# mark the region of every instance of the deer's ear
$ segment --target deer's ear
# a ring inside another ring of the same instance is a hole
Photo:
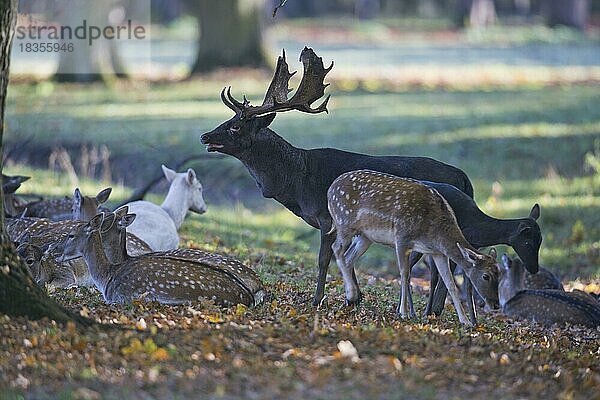
[[[164,175],[168,182],[172,182],[175,178],[177,174],[177,172],[173,170],[170,169],[164,165],[161,165]]]
[[[113,224],[115,220],[115,213],[106,213],[104,217],[102,222],[101,231],[104,232],[110,229],[110,228]]]
[[[194,170],[191,168],[190,167],[187,171],[187,177],[186,177],[188,185],[193,185],[197,180],[196,174]]]
[[[492,257],[495,261],[497,257],[497,253],[495,248],[493,246],[491,249],[490,247],[489,253],[488,253],[490,257]]]
[[[97,194],[96,199],[97,200],[99,204],[101,204],[105,203],[108,199],[112,191],[112,188],[109,187],[101,191]]]
[[[481,255],[471,250],[460,245],[460,243],[456,243],[457,246],[461,253],[465,259],[465,260],[474,265],[480,260],[483,259]]]
[[[101,214],[98,214],[90,220],[88,224],[90,229],[91,230],[95,230],[99,229],[102,224],[103,219],[104,217],[103,213],[99,213]]]
[[[276,113],[271,113],[266,115],[257,117],[253,120],[255,120],[255,126],[259,129],[265,128],[269,126],[272,122],[276,116]]]
[[[131,225],[134,221],[136,217],[136,214],[126,214],[120,218],[118,224],[119,224],[119,228],[124,229]]]
[[[127,205],[123,205],[113,212],[115,213],[117,219],[119,219],[123,216],[128,213],[128,207]]]
[[[539,204],[536,203],[531,209],[529,217],[535,220],[537,220],[540,216],[540,208]]]

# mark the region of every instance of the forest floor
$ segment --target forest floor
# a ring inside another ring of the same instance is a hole
[[[179,83],[120,82],[110,85],[78,86],[26,81],[9,86],[5,173],[31,175],[20,192],[53,196],[70,194],[77,184],[85,194],[97,193],[104,185],[114,186],[113,205],[160,172],[161,162],[171,166],[191,154],[204,157],[192,163],[204,185],[209,210],[204,216],[191,215],[181,229],[182,245],[230,254],[255,268],[271,294],[259,307],[222,309],[208,303],[174,307],[140,302],[125,306],[105,305],[96,289],[51,290],[50,295],[75,312],[104,324],[89,328],[0,316],[0,399],[245,398],[312,398],[316,399],[411,398],[438,399],[531,398],[592,399],[600,393],[600,330],[565,327],[544,328],[497,314],[480,315],[480,324],[472,330],[461,327],[450,304],[441,317],[403,321],[394,314],[398,291],[393,252],[375,245],[359,262],[358,278],[366,298],[357,308],[344,307],[342,283],[335,264],[331,265],[325,301],[318,309],[310,304],[316,281],[317,232],[272,201],[263,199],[243,166],[234,159],[206,154],[197,137],[231,116],[217,96],[222,87],[231,84],[236,95],[247,94],[253,101],[262,98],[270,73],[230,71]],[[557,273],[568,287],[600,293],[600,62],[597,42],[568,37],[558,40],[546,31],[529,41],[515,35],[509,45],[492,37],[455,43],[452,54],[473,51],[467,80],[459,64],[447,69],[448,51],[439,53],[440,40],[420,44],[431,62],[404,70],[385,69],[398,61],[397,54],[416,57],[414,42],[399,49],[373,48],[372,38],[396,39],[394,26],[385,30],[356,30],[357,46],[345,51],[335,26],[325,42],[312,45],[326,62],[334,58],[329,115],[312,116],[290,113],[277,117],[272,128],[298,147],[334,147],[374,154],[427,155],[462,168],[473,179],[477,203],[488,213],[501,218],[525,217],[535,202],[541,205],[540,225],[544,239],[540,253],[541,264]],[[312,31],[300,23],[276,34],[283,44],[313,43]],[[428,286],[422,267],[413,282],[417,313],[423,312]],[[365,75],[359,63],[380,57],[385,62],[375,75]],[[487,54],[502,55],[493,65],[479,66]],[[149,198],[160,202],[164,183]],[[288,49],[290,69],[301,68]],[[392,86],[404,71],[414,76]]]

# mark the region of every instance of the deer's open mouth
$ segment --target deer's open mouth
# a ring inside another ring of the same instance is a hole
[[[224,147],[224,145],[212,143],[206,143],[206,150],[210,152],[214,151],[218,151],[218,149],[220,149]]]

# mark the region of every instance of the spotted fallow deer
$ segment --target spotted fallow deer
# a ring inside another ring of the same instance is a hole
[[[111,263],[104,252],[100,230],[103,216],[100,214],[81,227],[69,234],[64,246],[63,261],[72,257],[83,256],[89,267],[92,278],[96,286],[101,292],[107,303],[126,303],[136,299],[142,299],[169,304],[189,303],[203,299],[211,299],[220,304],[229,305],[240,303],[253,306],[256,302],[253,292],[222,270],[201,262],[171,257],[157,257],[152,253],[136,257],[123,256],[123,262]]]
[[[570,292],[565,292],[560,283],[549,271],[542,269],[537,273],[528,277],[522,274],[526,274],[518,260],[511,260],[507,255],[503,255],[500,270],[499,299],[503,313],[513,318],[529,320],[546,326],[567,324],[588,326],[593,328],[600,327],[600,302],[594,297],[587,293],[577,290]]]
[[[447,287],[462,324],[471,326],[475,324],[466,314],[449,267],[449,260],[454,261],[464,270],[478,292],[485,299],[487,308],[498,308],[498,273],[495,258],[478,253],[464,238],[451,208],[445,199],[434,189],[414,180],[368,170],[359,170],[340,175],[332,184],[327,193],[328,205],[333,221],[336,238],[332,248],[343,277],[347,304],[352,304],[360,301],[360,291],[354,277],[353,266],[346,264],[344,254],[352,242],[354,236],[359,235],[369,243],[376,242],[394,247],[400,272],[401,295],[397,311],[403,318],[414,317],[410,292],[410,267],[408,257],[411,250],[432,255],[439,273]]]
[[[387,173],[398,176],[451,184],[472,198],[473,194],[472,184],[464,172],[455,167],[427,157],[389,156],[375,156],[344,151],[332,148],[303,149],[294,146],[269,128],[277,113],[294,110],[311,114],[326,112],[329,96],[318,106],[312,107],[314,103],[325,95],[324,79],[333,66],[333,61],[328,68],[324,67],[323,61],[312,49],[305,47],[299,56],[304,68],[304,74],[295,92],[290,95],[289,82],[294,73],[290,73],[284,54],[278,58],[275,73],[260,106],[254,106],[245,98],[241,102],[231,95],[231,88],[224,88],[221,93],[221,101],[236,114],[232,118],[201,136],[201,141],[209,152],[219,152],[233,156],[241,161],[255,180],[264,197],[273,198],[311,226],[320,230],[320,248],[318,258],[319,271],[313,305],[319,305],[323,299],[327,274],[332,255],[331,245],[336,237],[329,233],[332,222],[327,207],[327,189],[336,178],[346,172],[361,169],[368,169]]]

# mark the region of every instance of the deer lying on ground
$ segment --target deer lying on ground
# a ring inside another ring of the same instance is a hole
[[[256,303],[260,302],[264,294],[263,286],[256,273],[237,260],[226,256],[197,249],[176,249],[158,252],[152,252],[152,258],[173,259],[196,262],[211,266],[222,271],[248,289],[253,295]],[[118,262],[122,262],[129,258],[132,254],[130,247],[130,234],[125,230],[131,224],[136,217],[135,214],[127,214],[127,206],[124,206],[115,211],[116,218],[116,222],[109,230],[102,230],[101,234],[106,255],[113,263]],[[145,250],[141,255],[147,253]]]
[[[454,212],[458,224],[464,236],[473,247],[479,249],[485,247],[503,244],[510,246],[514,249],[528,267],[528,270],[537,271],[539,267],[538,258],[539,249],[542,241],[541,231],[536,221],[540,215],[540,209],[538,203],[533,206],[528,217],[515,219],[499,219],[489,216],[481,211],[473,199],[452,185],[425,181],[420,182],[436,190],[448,203]],[[431,276],[431,290],[425,313],[425,315],[435,314],[440,315],[443,308],[447,292],[443,282],[438,279],[437,270],[432,264],[431,257],[426,257],[426,262],[430,266]],[[366,251],[370,244],[364,237],[357,237],[353,242],[345,255],[346,264],[351,264]],[[474,321],[476,317],[473,301],[467,300],[467,310]],[[410,267],[414,266],[420,258],[415,254],[411,254],[410,261]],[[471,294],[470,281],[465,280],[467,296],[470,300]],[[454,272],[455,265],[452,261],[451,268]],[[530,276],[537,276],[526,272]]]
[[[101,205],[106,202],[112,190],[111,188],[104,189],[94,197],[82,195],[77,187],[74,192],[74,197],[71,201],[71,218],[59,221],[53,221],[47,218],[31,217],[24,216],[17,218],[11,218],[7,219],[7,231],[12,241],[21,243],[26,241],[35,240],[37,245],[44,248],[44,252],[50,244],[62,241],[69,232],[82,221],[87,221],[97,214],[102,209]]]
[[[495,258],[478,253],[464,237],[461,232],[452,209],[446,200],[434,189],[414,180],[368,170],[360,170],[342,174],[332,184],[327,193],[328,207],[332,217],[336,236],[332,249],[343,277],[347,304],[352,304],[360,301],[360,293],[353,271],[353,265],[346,263],[345,254],[352,242],[354,236],[360,236],[367,245],[374,242],[394,247],[400,272],[401,295],[397,313],[405,318],[414,316],[410,291],[410,266],[408,261],[410,250],[432,255],[439,273],[447,287],[462,324],[473,326],[474,322],[468,318],[460,301],[459,294],[447,261],[452,260],[462,268],[479,293],[485,300],[488,308],[498,308],[497,273]]]
[[[24,176],[9,176],[2,174],[2,185],[4,197],[4,208],[5,216],[9,217],[13,217],[17,215],[23,211],[22,205],[26,203],[23,200],[16,196],[15,193],[20,187],[22,183],[30,179],[30,177]]]
[[[43,252],[40,247],[34,244],[27,242],[19,245],[17,249],[18,254],[28,267],[37,285],[44,287],[46,285],[58,288],[67,288],[75,286],[93,286],[87,266],[82,260],[76,259],[61,263],[57,261],[55,257],[47,252]]]
[[[546,283],[542,286],[556,286],[555,277],[547,275],[540,270],[546,277],[546,279],[535,281],[529,281],[513,270],[520,267],[507,256],[503,254],[502,263],[500,268],[499,299],[504,314],[517,319],[525,319],[548,326],[556,324],[562,325],[566,323],[594,327],[600,326],[600,303],[597,299],[586,293],[578,290],[569,292],[559,289],[529,289],[524,285],[531,284],[539,285],[540,281]]]
[[[58,288],[67,288],[75,286],[94,286],[87,264],[81,257],[62,262],[56,261],[62,253],[61,243],[54,240],[50,243],[54,246],[48,245],[46,237],[34,237],[19,245],[18,252],[21,257],[29,267],[33,277],[38,285],[43,286],[47,285]],[[134,255],[147,253],[152,251],[146,244],[132,234],[122,233],[129,253]],[[115,263],[124,261],[120,241],[112,242],[108,240],[103,242],[103,248],[110,262]],[[124,218],[127,213],[127,207],[122,207],[114,213],[106,213],[102,223],[101,233],[110,236],[109,231],[116,219]],[[70,231],[82,224],[70,226]],[[67,237],[62,235],[63,241]]]
[[[504,254],[499,267],[500,271],[501,279],[499,283],[499,297],[505,301],[501,301],[500,306],[504,306],[505,302],[509,299],[513,298],[520,290],[531,289],[537,290],[548,289],[563,291],[565,290],[560,280],[550,271],[544,268],[540,268],[536,274],[529,273],[524,267],[521,259],[511,259],[508,255]]]
[[[288,100],[290,74],[284,53],[278,60],[274,76],[265,95],[262,105],[253,107],[244,97],[243,103],[237,100],[230,94],[230,88],[221,91],[221,98],[224,104],[236,113],[234,117],[201,136],[201,141],[210,153],[216,151],[236,157],[244,164],[256,181],[264,197],[273,198],[311,226],[320,230],[321,237],[318,261],[319,269],[317,286],[313,302],[316,307],[323,299],[327,273],[332,255],[331,246],[336,236],[328,233],[333,222],[327,208],[327,189],[336,178],[346,172],[361,169],[368,169],[387,173],[398,176],[447,183],[455,186],[472,197],[473,191],[471,183],[465,173],[457,168],[426,157],[372,156],[325,148],[307,150],[295,147],[268,128],[278,112],[293,110],[313,114],[327,111],[328,96],[322,104],[315,108],[311,108],[312,104],[324,95],[325,86],[323,80],[332,67],[324,68],[322,59],[315,54],[312,49],[306,48],[299,55],[304,67],[304,74],[296,92]]]
[[[100,214],[81,227],[70,233],[64,245],[63,260],[73,257],[83,256],[88,264],[93,281],[107,303],[126,303],[136,299],[142,299],[169,304],[179,304],[193,302],[203,298],[212,299],[217,303],[227,305],[242,303],[248,305],[255,305],[254,294],[245,286],[222,270],[201,262],[167,257],[157,257],[151,253],[136,257],[122,256],[124,261],[112,264],[104,252],[100,232],[103,216]],[[122,228],[132,221],[123,217],[119,222]]]
[[[78,188],[76,188],[73,198],[66,197],[59,199],[55,199],[39,200],[28,203],[21,206],[25,211],[24,215],[28,217],[47,218],[53,221],[60,221],[72,219],[80,219],[80,217],[87,217],[81,220],[87,220],[97,214],[89,216],[79,214],[79,210],[75,210],[75,204],[78,202],[84,203],[89,202],[89,209],[95,207],[105,211],[110,211],[105,208],[100,208],[101,205],[107,201],[112,190],[111,188],[107,188],[101,191],[94,197],[82,196]]]
[[[184,220],[188,210],[200,214],[206,212],[206,206],[202,194],[202,186],[198,180],[195,171],[191,168],[185,173],[178,173],[162,165],[163,172],[166,178],[171,184],[167,195],[163,202],[160,206],[148,201],[137,201],[126,204],[130,213],[136,214],[135,222],[129,227],[129,232],[135,235],[145,242],[155,251],[174,249],[179,246],[179,236],[177,232]]]

